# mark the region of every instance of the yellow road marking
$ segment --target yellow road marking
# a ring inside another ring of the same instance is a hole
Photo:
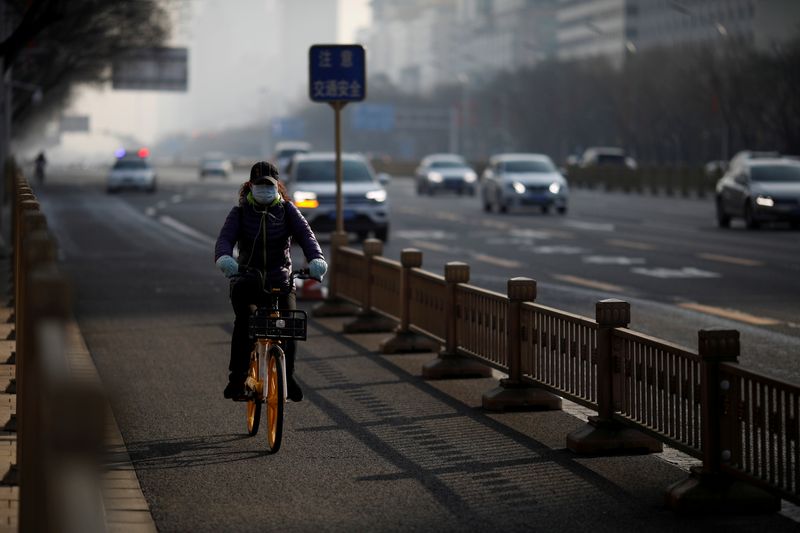
[[[465,220],[461,216],[448,212],[439,212],[434,214],[434,218],[438,219],[458,222],[462,222]]]
[[[761,261],[718,254],[705,253],[696,254],[697,256],[704,259],[744,266],[762,266],[765,264]]]
[[[413,247],[439,252],[451,252],[451,248],[443,245],[426,241],[419,241],[415,240],[410,243]]]
[[[478,253],[475,253],[471,256],[476,260],[506,268],[519,268],[523,266],[523,263],[513,260],[509,260],[498,258],[496,257]]]
[[[693,310],[753,325],[777,325],[782,323],[781,321],[766,317],[761,317],[748,314],[743,312],[730,309],[722,308],[695,303],[689,302],[678,304],[681,308]]]
[[[655,246],[648,244],[639,242],[623,240],[614,239],[610,239],[606,241],[609,245],[639,250],[654,250]]]
[[[619,286],[599,281],[568,275],[553,275],[554,278],[562,281],[605,291],[614,292],[624,292],[623,288]]]

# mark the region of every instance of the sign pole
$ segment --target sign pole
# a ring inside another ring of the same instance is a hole
[[[349,101],[360,102],[366,97],[366,61],[364,48],[360,45],[333,45],[317,44],[309,48],[309,96],[312,101],[330,104],[334,111],[335,129],[335,158],[336,204],[335,229],[331,237],[331,255],[328,275],[329,283],[329,292],[327,300],[313,310],[314,316],[341,316],[355,314],[356,308],[339,297],[337,273],[339,265],[339,249],[348,245],[348,240],[344,222],[344,206],[342,186],[343,174],[341,139],[341,111]]]

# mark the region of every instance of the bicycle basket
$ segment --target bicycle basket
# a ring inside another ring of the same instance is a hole
[[[307,315],[305,311],[299,310],[282,310],[274,311],[270,309],[261,308],[249,319],[249,332],[251,337],[256,338],[291,339],[302,340],[306,340],[307,336]]]

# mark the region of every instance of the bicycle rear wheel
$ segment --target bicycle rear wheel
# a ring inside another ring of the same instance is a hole
[[[266,411],[267,419],[267,437],[269,452],[276,453],[279,449],[281,444],[283,428],[285,403],[284,376],[285,371],[283,363],[282,350],[278,347],[274,347],[268,352],[267,391]]]
[[[261,395],[254,392],[246,405],[247,409],[247,428],[249,436],[255,436],[258,432],[261,416],[262,404]],[[257,382],[259,378],[258,373],[258,358],[251,358],[250,367],[248,373],[248,377]]]

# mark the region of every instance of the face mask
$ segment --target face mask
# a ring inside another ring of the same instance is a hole
[[[254,200],[260,204],[265,205],[271,205],[277,195],[277,190],[274,185],[266,184],[262,184],[260,185],[252,185],[251,190]]]

